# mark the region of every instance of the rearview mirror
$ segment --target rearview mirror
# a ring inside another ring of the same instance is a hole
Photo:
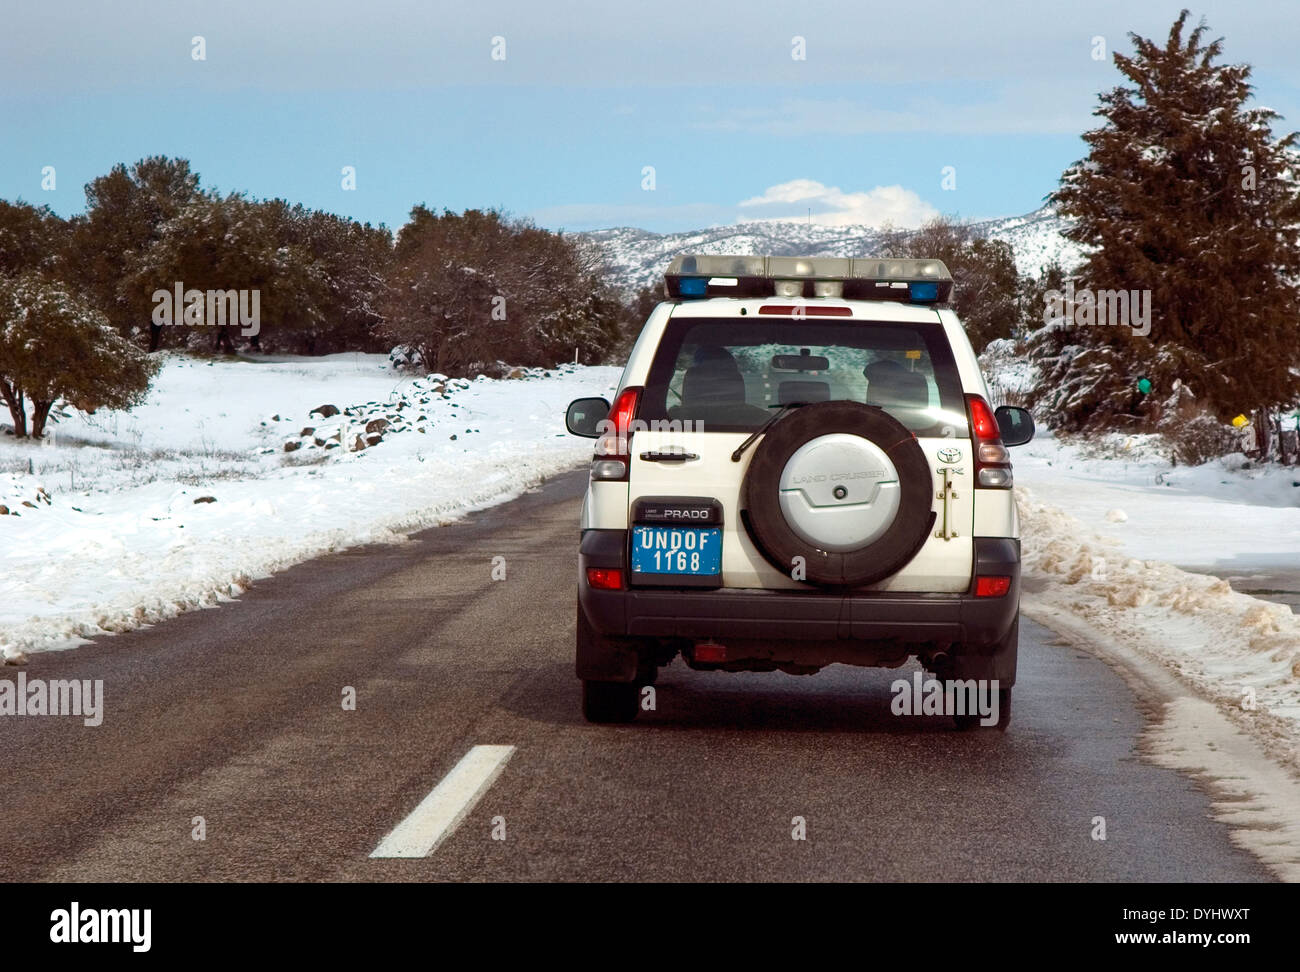
[[[600,424],[608,418],[611,406],[609,402],[602,398],[581,398],[570,403],[566,412],[566,427],[569,433],[582,437],[595,438],[600,434]]]
[[[1003,405],[997,408],[994,414],[1000,430],[1000,437],[1004,445],[1009,447],[1025,444],[1034,437],[1035,427],[1031,413],[1023,408]]]
[[[829,369],[829,359],[824,356],[813,356],[804,348],[804,352],[798,355],[775,355],[772,359],[772,367],[780,370],[810,372],[821,372]]]

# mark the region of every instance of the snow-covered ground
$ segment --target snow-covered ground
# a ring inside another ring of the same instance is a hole
[[[503,501],[591,456],[591,443],[566,434],[562,414],[571,398],[611,394],[618,369],[568,366],[515,379],[442,382],[395,373],[384,356],[345,354],[329,357],[214,361],[171,354],[144,405],[128,413],[75,414],[58,424],[51,444],[22,443],[0,436],[0,504],[11,512],[0,518],[0,648],[5,655],[72,646],[104,632],[119,632],[236,596],[254,579],[325,552],[364,543],[399,541],[409,531],[449,521],[468,511]],[[321,405],[334,405],[341,413],[327,417],[310,413]],[[366,434],[383,436],[372,446]]]
[[[1034,441],[1013,451],[1017,482],[1031,489],[1036,500],[1068,511],[1089,529],[1114,540],[1123,556],[1168,562],[1190,570],[1214,573],[1229,579],[1238,587],[1269,573],[1300,573],[1300,469],[1252,464],[1239,454],[1198,466],[1173,466],[1159,455],[1148,437],[1109,436],[1103,446],[1063,444],[1041,428]]]
[[[1089,458],[1096,448],[1065,444],[1042,432],[1034,442],[1014,452],[1027,586],[1022,603],[1027,614],[1060,630],[1074,622],[1113,652],[1140,665],[1156,665],[1173,674],[1259,742],[1293,773],[1300,772],[1300,618],[1286,605],[1241,593],[1259,586],[1261,577],[1292,584],[1300,573],[1300,485],[1296,469],[1245,467],[1241,456],[1194,467],[1173,467],[1152,453],[1149,440],[1109,441],[1106,451],[1119,457]]]

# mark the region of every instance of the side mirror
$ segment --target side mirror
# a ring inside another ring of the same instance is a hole
[[[598,438],[600,423],[608,418],[611,407],[610,403],[602,398],[581,398],[570,403],[566,412],[566,427],[568,432],[577,436],[589,438]]]
[[[1010,447],[1026,444],[1034,437],[1035,427],[1031,413],[1023,408],[1003,405],[997,408],[994,414],[1000,430],[1000,436],[1004,445]]]

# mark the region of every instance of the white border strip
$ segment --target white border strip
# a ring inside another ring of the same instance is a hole
[[[410,814],[389,833],[369,856],[373,858],[416,858],[429,856],[460,824],[496,780],[515,751],[515,747],[506,745],[477,745],[472,748]]]

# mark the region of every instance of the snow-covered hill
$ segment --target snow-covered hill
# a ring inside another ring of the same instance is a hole
[[[883,233],[877,228],[865,226],[829,226],[791,222],[762,221],[710,227],[686,232],[656,233],[629,227],[592,231],[580,235],[601,246],[616,284],[627,293],[658,284],[669,261],[679,253],[751,253],[777,255],[866,256],[874,253]],[[1027,215],[970,224],[978,234],[1012,243],[1019,272],[1036,276],[1045,264],[1056,258],[1066,267],[1079,262],[1080,249],[1061,235],[1066,222],[1049,206]]]
[[[984,237],[1007,241],[1012,247],[1019,273],[1036,277],[1046,265],[1056,260],[1067,270],[1082,262],[1083,250],[1079,245],[1065,238],[1063,232],[1069,223],[1051,207],[1043,207],[1035,212],[1022,216],[972,223],[972,229]]]

